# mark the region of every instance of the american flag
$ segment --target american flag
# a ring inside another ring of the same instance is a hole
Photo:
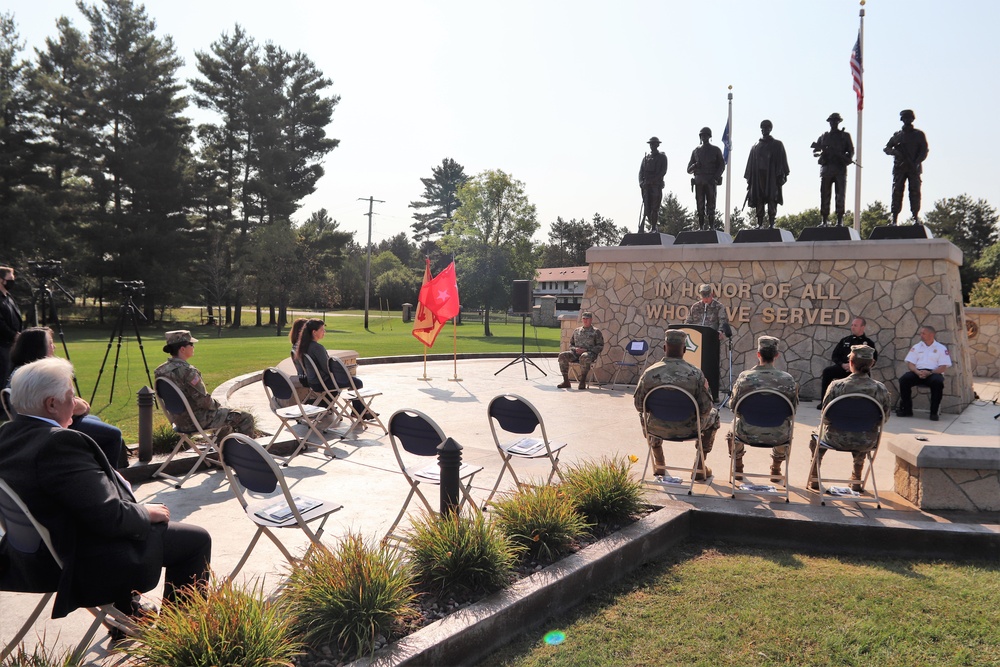
[[[861,35],[859,30],[858,38],[852,50],[850,62],[853,80],[853,89],[857,96],[857,111],[863,110],[864,97],[863,76],[863,66],[861,44]]]

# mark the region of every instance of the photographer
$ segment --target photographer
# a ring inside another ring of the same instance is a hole
[[[9,292],[15,281],[15,273],[12,267],[0,267],[0,387],[5,386],[11,370],[10,357],[10,350],[18,333],[23,329],[21,312]]]

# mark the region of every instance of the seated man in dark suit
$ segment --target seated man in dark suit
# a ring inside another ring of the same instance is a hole
[[[0,429],[0,477],[18,494],[38,521],[49,530],[54,547],[64,563],[61,573],[46,549],[29,556],[16,551],[5,541],[0,541],[0,581],[5,589],[38,592],[57,591],[51,617],[60,618],[79,607],[112,603],[127,615],[139,612],[136,594],[155,588],[162,568],[166,568],[164,601],[172,601],[181,586],[207,582],[212,538],[202,527],[169,522],[170,510],[162,504],[138,504],[127,482],[115,471],[95,442],[84,434],[66,428],[72,420],[74,401],[71,363],[51,356],[22,366],[11,383],[12,401],[19,415]]]

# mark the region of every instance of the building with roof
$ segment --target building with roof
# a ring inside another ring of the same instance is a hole
[[[577,266],[575,267],[541,268],[536,271],[534,287],[532,293],[532,305],[540,305],[541,297],[552,296],[556,298],[556,313],[575,313],[580,310],[589,271],[589,266]]]

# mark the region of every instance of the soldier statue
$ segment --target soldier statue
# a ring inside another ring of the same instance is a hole
[[[922,163],[928,155],[928,144],[923,132],[914,128],[915,113],[908,109],[900,112],[900,119],[903,123],[903,128],[892,135],[884,149],[885,153],[894,157],[892,199],[892,225],[896,225],[902,206],[903,192],[908,182],[910,207],[913,218],[913,224],[919,224],[918,214],[921,202],[921,183]]]
[[[649,231],[656,231],[663,189],[665,185],[664,180],[668,165],[667,156],[658,150],[660,143],[659,139],[654,136],[649,139],[650,152],[645,155],[640,166],[639,181],[643,203],[643,214],[640,219],[638,231],[642,234],[644,221],[648,221]]]
[[[830,125],[830,130],[822,135],[811,146],[820,166],[821,186],[821,199],[820,206],[823,226],[827,226],[829,222],[831,193],[834,187],[836,191],[836,203],[837,227],[842,226],[845,212],[846,196],[847,167],[853,160],[854,148],[851,136],[847,131],[838,128],[839,123],[843,120],[839,113],[832,113],[827,120]]]
[[[762,137],[751,149],[745,172],[748,189],[746,202],[756,210],[757,226],[762,229],[764,225],[764,210],[766,205],[768,217],[768,227],[774,228],[777,204],[783,204],[782,188],[790,172],[783,143],[771,137],[772,123],[768,120],[763,120],[760,125]]]
[[[717,186],[722,184],[722,175],[725,170],[725,163],[721,149],[710,144],[712,133],[710,128],[704,126],[699,133],[701,145],[693,150],[687,168],[687,173],[694,175],[691,181],[695,194],[699,229],[715,229],[716,203],[716,196]]]

